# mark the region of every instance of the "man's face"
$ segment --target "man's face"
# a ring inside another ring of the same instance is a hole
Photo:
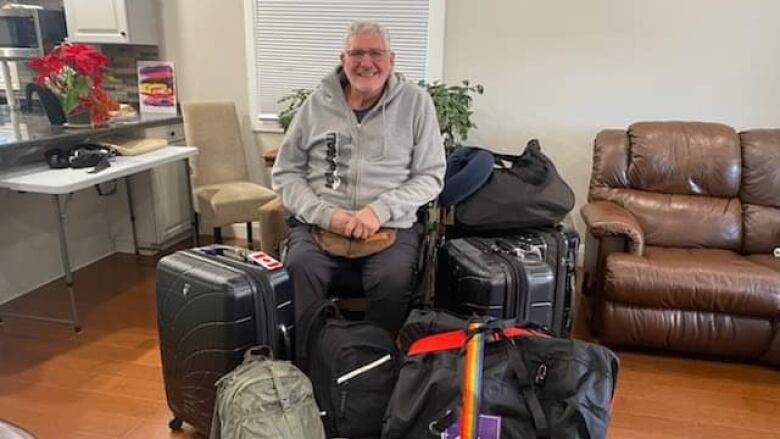
[[[380,35],[373,33],[364,33],[350,37],[346,49],[341,55],[341,62],[345,73],[353,90],[365,95],[372,96],[380,93],[388,77],[391,73],[394,65],[394,54],[386,48]]]

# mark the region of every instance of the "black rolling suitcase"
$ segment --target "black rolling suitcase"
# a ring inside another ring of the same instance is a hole
[[[468,237],[447,240],[440,253],[437,272],[436,291],[436,306],[465,315],[487,315],[502,319],[513,318],[531,322],[545,327],[558,336],[569,337],[574,310],[575,262],[579,241],[576,231],[559,227],[539,227],[488,237]]]
[[[241,363],[244,351],[249,347],[257,345],[270,345],[276,358],[290,359],[293,351],[292,329],[294,320],[292,287],[287,273],[279,262],[260,252],[253,252],[227,246],[211,246],[176,252],[161,259],[158,264],[156,281],[158,324],[163,373],[168,404],[174,416],[170,423],[171,429],[178,430],[184,420],[206,436],[209,432],[216,392],[215,383],[218,379]]]

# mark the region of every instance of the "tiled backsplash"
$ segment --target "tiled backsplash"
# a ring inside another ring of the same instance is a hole
[[[159,51],[157,46],[104,45],[100,47],[102,52],[110,58],[110,67],[109,74],[116,80],[104,80],[104,87],[108,93],[121,103],[127,103],[132,105],[137,108],[139,101],[136,62],[142,60],[159,60]]]
[[[159,60],[159,51],[157,46],[115,45],[100,45],[99,49],[110,58],[108,73],[113,79],[104,79],[104,89],[119,102],[133,105],[137,110],[139,101],[137,79],[136,62],[140,60]],[[20,90],[16,90],[16,96],[24,98],[24,87],[34,80],[34,72],[27,66],[27,62],[18,61],[17,66],[20,86]]]

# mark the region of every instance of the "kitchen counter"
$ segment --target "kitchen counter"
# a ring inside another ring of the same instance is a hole
[[[47,117],[41,113],[24,113],[17,111],[9,111],[7,107],[0,107],[0,153],[30,147],[51,146],[61,144],[75,144],[86,140],[121,134],[137,129],[149,128],[181,123],[182,119],[180,115],[144,115],[134,119],[110,122],[108,125],[96,128],[69,128],[51,125]]]

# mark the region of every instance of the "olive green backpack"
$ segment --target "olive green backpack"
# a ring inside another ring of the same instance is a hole
[[[319,411],[315,401],[311,382],[300,370],[289,362],[272,360],[269,348],[261,347],[247,350],[242,364],[216,382],[217,393],[211,430],[210,439],[326,439]]]

